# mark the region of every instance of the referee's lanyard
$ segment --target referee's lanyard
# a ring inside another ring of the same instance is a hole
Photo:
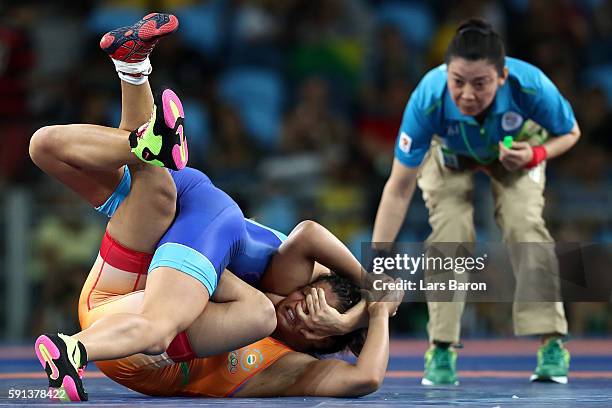
[[[492,163],[497,157],[493,157],[487,160],[480,157],[471,146],[468,140],[465,129],[464,124],[461,120],[460,123],[460,129],[463,141],[468,151],[472,157],[475,161],[482,165],[488,165]],[[487,134],[486,146],[489,146],[490,138],[490,134]],[[485,129],[481,127],[481,131]],[[486,118],[485,121],[486,123]]]

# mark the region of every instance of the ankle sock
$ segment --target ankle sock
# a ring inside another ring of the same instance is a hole
[[[120,79],[134,85],[140,85],[144,83],[148,80],[148,76],[152,71],[152,66],[148,57],[144,60],[136,63],[129,63],[122,61],[111,59],[115,66],[117,72]]]

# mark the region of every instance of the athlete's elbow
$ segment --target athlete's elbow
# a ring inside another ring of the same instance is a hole
[[[577,143],[580,138],[582,134],[580,129],[577,123],[576,124],[574,128],[571,133],[575,139],[574,144]]]
[[[384,375],[373,375],[368,377],[367,376],[363,384],[363,389],[365,393],[364,395],[366,395],[374,392],[378,390],[382,385],[384,379]]]
[[[365,376],[356,380],[353,386],[347,396],[358,397],[368,395],[377,391],[382,386],[383,378],[376,376]]]
[[[294,251],[304,252],[308,252],[308,251],[316,240],[318,235],[323,227],[315,221],[309,220],[304,220],[297,225],[291,233],[287,244],[291,246]]]
[[[300,236],[310,238],[314,235],[322,228],[320,224],[312,220],[304,220],[297,225],[295,229]]]

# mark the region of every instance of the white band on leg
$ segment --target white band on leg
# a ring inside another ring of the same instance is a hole
[[[115,66],[117,72],[120,79],[134,85],[141,85],[147,81],[147,77],[152,71],[152,66],[148,57],[146,59],[140,62],[130,63],[113,59],[112,60]]]

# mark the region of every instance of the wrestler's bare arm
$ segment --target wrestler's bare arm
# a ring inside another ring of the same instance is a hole
[[[337,359],[319,360],[307,354],[293,352],[285,355],[267,369],[253,377],[235,396],[240,397],[304,396],[352,397],[366,395],[377,390],[383,382],[388,362],[389,350],[389,334],[388,319],[397,309],[403,296],[402,290],[388,294],[381,301],[368,304],[369,326],[366,340],[357,362],[353,364]]]
[[[334,272],[360,285],[363,271],[359,262],[342,242],[323,226],[313,221],[303,221],[295,227],[286,240],[279,248],[278,253],[274,255],[260,283],[259,288],[269,294],[287,295],[297,288],[305,286],[315,280],[321,275]],[[341,316],[342,320],[335,323],[334,327],[345,333],[367,326],[367,313],[365,309],[365,301],[362,301]],[[323,334],[316,331],[312,334]]]
[[[362,270],[359,262],[342,242],[323,226],[313,221],[303,221],[295,227],[286,240],[279,248],[278,253],[274,255],[266,271],[260,284],[262,290],[286,296],[297,288],[305,285],[315,280],[322,274],[333,272],[348,279],[357,284],[361,284]]]
[[[351,364],[339,359],[319,360],[307,354],[294,352],[288,354],[280,359],[267,369],[253,377],[235,396],[240,397],[310,396],[349,397],[366,395],[377,390],[382,383],[388,362],[388,314],[383,311],[371,317],[367,339],[362,352],[356,364]]]

